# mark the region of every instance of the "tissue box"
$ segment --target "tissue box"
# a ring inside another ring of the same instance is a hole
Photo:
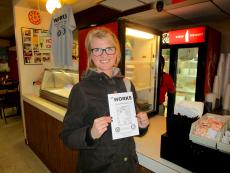
[[[226,124],[223,129],[223,131],[220,136],[220,138],[217,142],[217,149],[221,151],[222,152],[230,154],[230,143],[228,144],[223,143],[222,140],[223,137],[227,129],[228,130],[230,131],[230,119]],[[229,139],[230,141],[230,136],[228,137]]]
[[[185,115],[188,117],[193,118],[199,116],[200,118],[203,114],[204,107],[204,103],[202,102],[193,101],[189,101],[183,100],[184,101],[177,102],[174,107],[174,114],[178,114]]]
[[[182,115],[177,115],[173,114],[169,116],[167,116],[166,121],[166,126],[167,134],[170,138],[171,137],[183,140],[188,140],[189,138],[189,134],[191,126],[192,123],[198,119],[197,117],[193,118],[190,118],[186,116]]]
[[[189,134],[189,139],[193,142],[210,148],[217,149],[217,142],[220,141],[221,135],[224,131],[225,127],[229,120],[229,117],[227,116],[220,115],[208,113],[207,113],[204,115],[199,119],[193,123]]]

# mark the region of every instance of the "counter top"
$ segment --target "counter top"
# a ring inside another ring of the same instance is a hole
[[[35,107],[45,112],[58,120],[62,122],[64,118],[64,116],[66,112],[66,108],[58,105],[52,102],[42,98],[38,96],[32,95],[23,95],[22,98],[25,101],[29,103]]]
[[[165,117],[158,115],[155,116],[150,118],[150,126],[148,131],[146,135],[142,137],[135,137],[136,148],[139,162],[139,164],[148,169],[156,173],[180,173],[178,172],[184,173],[191,172],[175,164],[164,159],[160,158],[160,149],[161,135],[166,132],[166,121]],[[35,107],[45,112],[54,118],[60,121],[63,121],[64,116],[66,112],[66,108],[63,107],[44,99],[37,96],[31,95],[23,95],[22,97],[24,101],[28,102],[29,103]]]

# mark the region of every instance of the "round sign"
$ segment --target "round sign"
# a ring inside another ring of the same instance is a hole
[[[40,14],[39,12],[35,10],[31,10],[28,14],[28,16],[29,20],[32,24],[37,25],[41,23],[41,19]]]

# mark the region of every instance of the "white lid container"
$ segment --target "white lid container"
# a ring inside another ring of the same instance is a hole
[[[229,116],[207,113],[204,115],[199,119],[193,123],[192,124],[189,136],[189,139],[193,142],[210,148],[217,149],[217,142],[220,141],[221,137],[221,136],[225,130],[226,126],[228,123],[230,119],[230,117]]]

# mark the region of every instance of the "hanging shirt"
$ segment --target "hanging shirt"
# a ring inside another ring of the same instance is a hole
[[[52,20],[50,24],[49,32],[52,38],[52,49],[55,65],[60,67],[67,66],[71,66],[72,64],[72,49],[73,37],[72,32],[76,27],[76,25],[71,6],[69,5],[65,5],[61,8],[55,10],[52,16]]]

